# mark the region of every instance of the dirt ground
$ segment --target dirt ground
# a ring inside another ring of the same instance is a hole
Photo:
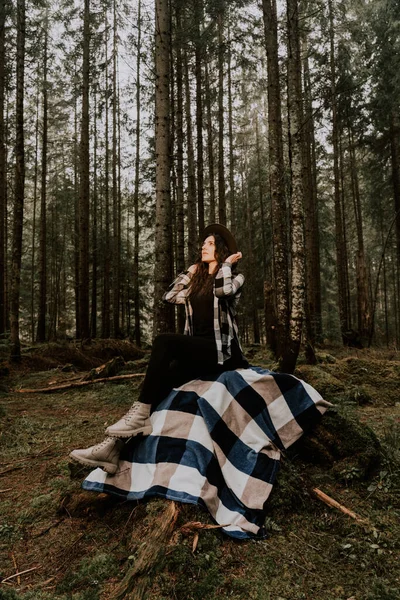
[[[334,469],[321,465],[308,465],[294,453],[283,462],[279,482],[271,497],[271,509],[266,522],[269,536],[263,540],[237,543],[215,530],[201,531],[197,548],[193,553],[193,533],[186,534],[181,526],[191,520],[212,524],[208,514],[195,507],[181,504],[174,535],[166,550],[163,560],[153,566],[146,597],[151,599],[204,600],[241,599],[274,600],[400,600],[399,570],[400,524],[400,353],[387,351],[328,349],[320,349],[320,364],[312,367],[300,363],[296,374],[315,386],[335,407],[339,414],[349,416],[375,432],[381,444],[381,465],[366,477],[348,460]],[[145,543],[154,533],[155,518],[165,509],[166,501],[156,500],[143,504],[120,501],[110,497],[81,491],[82,478],[91,470],[69,462],[68,453],[74,448],[88,446],[102,439],[104,429],[121,415],[137,396],[140,377],[116,383],[100,383],[50,394],[18,393],[21,388],[39,388],[78,380],[85,375],[84,369],[62,372],[61,363],[74,363],[73,352],[65,361],[53,351],[50,355],[32,353],[0,379],[0,600],[107,600],[112,598],[117,584],[133,565]],[[315,486],[365,519],[363,524],[321,502],[310,492]],[[247,350],[252,364],[270,367],[272,362],[261,348],[253,347]],[[126,357],[129,372],[142,372],[146,363],[142,355]],[[305,483],[303,488],[293,490],[293,481]],[[102,361],[92,360],[93,367]]]

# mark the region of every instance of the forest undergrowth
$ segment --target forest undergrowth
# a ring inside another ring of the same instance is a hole
[[[400,479],[400,353],[387,350],[355,350],[331,347],[318,350],[320,363],[314,367],[299,362],[296,374],[318,389],[334,405],[313,433],[299,441],[286,455],[269,502],[266,539],[237,543],[214,529],[200,531],[197,546],[193,552],[195,533],[183,525],[192,521],[213,524],[207,513],[191,505],[177,505],[178,519],[164,553],[148,573],[146,597],[155,600],[243,600],[399,600]],[[146,356],[121,341],[65,352],[57,345],[28,349],[20,366],[1,365],[0,394],[0,506],[0,600],[112,600],[123,576],[134,566],[168,502],[154,499],[146,504],[119,501],[105,495],[81,491],[81,481],[90,469],[72,464],[67,455],[73,448],[85,447],[102,439],[104,428],[118,418],[137,396],[140,377],[113,383],[96,383],[80,389],[72,389],[51,394],[23,394],[16,391],[22,388],[41,388],[79,380],[88,370],[121,353],[125,361],[122,373],[143,372]],[[360,522],[321,502],[311,491],[316,487],[364,519]],[[251,363],[269,368],[273,365],[264,349],[254,345],[246,350]],[[139,598],[138,590],[126,598]]]

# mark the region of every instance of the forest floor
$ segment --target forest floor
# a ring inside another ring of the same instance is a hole
[[[400,546],[400,353],[374,350],[354,350],[330,347],[319,350],[320,364],[312,367],[299,363],[297,374],[313,385],[335,405],[335,410],[373,429],[381,442],[381,465],[365,479],[357,467],[346,461],[338,469],[306,464],[294,453],[283,461],[266,523],[269,534],[265,540],[236,542],[216,530],[200,531],[197,549],[193,552],[193,534],[185,534],[180,527],[190,521],[212,522],[207,513],[194,506],[180,505],[175,531],[164,557],[152,574],[146,597],[155,600],[243,600],[400,600],[399,550]],[[137,395],[140,378],[114,383],[99,383],[51,394],[23,394],[16,391],[22,388],[38,388],[75,380],[91,367],[104,362],[104,354],[98,361],[64,355],[56,345],[42,352],[28,351],[20,365],[10,367],[10,373],[0,378],[0,578],[0,600],[107,600],[112,598],[117,584],[134,563],[142,545],[152,534],[156,517],[165,509],[166,501],[153,500],[145,504],[124,502],[102,495],[80,491],[81,481],[90,470],[71,463],[67,454],[75,448],[88,446],[102,439],[104,428],[118,418]],[[363,524],[324,504],[310,493],[311,487],[317,487],[366,520]],[[296,489],[296,500],[290,501],[290,479],[284,473],[307,473],[303,489]],[[263,350],[253,346],[247,350],[251,364],[270,367],[271,362]],[[127,371],[143,372],[146,357],[130,355]],[[67,362],[80,364],[80,372],[63,372],[58,365]]]

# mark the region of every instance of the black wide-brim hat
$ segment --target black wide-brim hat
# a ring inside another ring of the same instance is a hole
[[[238,251],[237,243],[234,237],[227,227],[221,224],[215,223],[209,225],[204,229],[202,237],[203,240],[209,236],[215,233],[222,237],[228,249],[232,254],[236,254]]]

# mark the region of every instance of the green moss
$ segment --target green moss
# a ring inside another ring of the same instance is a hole
[[[373,585],[371,590],[366,594],[365,600],[400,600],[400,590],[391,587],[385,581],[379,580],[373,583]]]
[[[345,390],[345,384],[337,377],[331,374],[318,365],[301,365],[296,370],[295,375],[299,377],[317,389],[322,396],[329,400],[336,394]]]
[[[100,552],[94,556],[83,559],[77,569],[72,570],[66,574],[62,582],[58,585],[57,590],[58,593],[78,591],[83,589],[82,595],[80,600],[95,600],[99,597],[100,585],[103,581],[116,575],[118,571],[118,566],[116,560],[112,555]]]
[[[336,410],[330,410],[325,415],[320,424],[308,435],[302,437],[292,450],[304,461],[319,465],[324,465],[332,468],[332,472],[340,479],[343,479],[342,473],[343,469],[356,469],[360,479],[368,479],[378,468],[382,459],[382,450],[378,439],[374,432],[366,425],[359,422],[353,413]]]
[[[193,553],[188,539],[174,547],[172,552],[168,554],[164,564],[164,572],[157,577],[157,586],[163,598],[173,598],[177,600],[214,600],[217,596],[217,589],[224,584],[224,577],[220,562],[221,556],[220,541],[213,531],[202,534],[197,550]]]

